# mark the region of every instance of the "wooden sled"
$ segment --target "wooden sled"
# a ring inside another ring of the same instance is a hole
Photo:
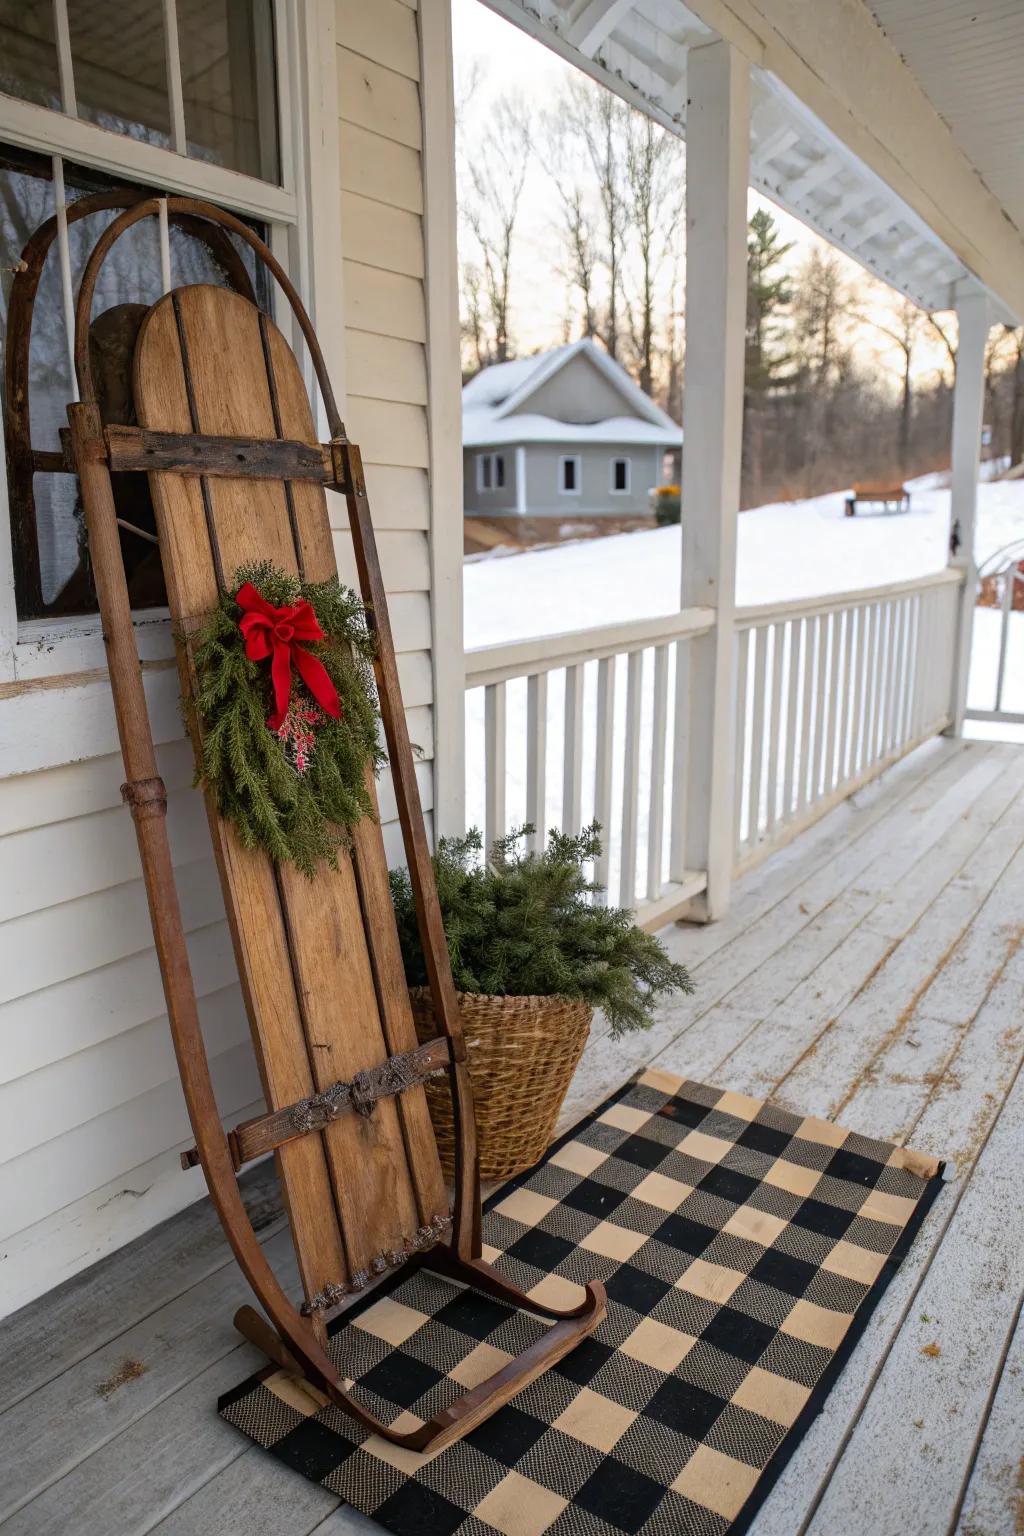
[[[75,360],[81,403],[69,405],[71,462],[79,475],[127,780],[122,792],[134,816],[173,1039],[197,1148],[182,1161],[199,1161],[230,1244],[270,1321],[244,1306],[235,1323],[274,1363],[300,1374],[364,1427],[412,1450],[435,1449],[465,1434],[592,1332],[605,1314],[604,1289],[595,1281],[578,1307],[559,1312],[522,1293],[481,1257],[479,1181],[473,1106],[460,1023],[425,833],[359,450],[346,439],[310,320],[273,254],[241,220],[191,199],[166,198],[167,217],[230,232],[250,247],[278,280],[307,345],[326,409],[331,441],[319,444],[299,364],[277,326],[244,294],[206,285],[178,288],[146,312],[133,355],[134,404],[139,426],[103,425],[90,364],[90,319],[98,274],[113,245],[134,223],[159,214],[158,199],[139,201],[115,218],[97,242],[84,271],[76,308]],[[120,547],[113,475],[147,470],[168,596],[179,647],[182,691],[187,711],[193,682],[187,637],[209,614],[239,565],[260,557],[314,582],[336,574],[325,487],[345,495],[361,590],[376,638],[376,677],[391,772],[441,1036],[419,1048],[412,1022],[379,824],[368,818],[355,830],[353,852],[313,881],[244,847],[208,798],[208,815],[268,1112],[225,1136],[211,1084],[169,850],[164,787],[158,775]],[[349,1392],[325,1349],[327,1318],[375,1276],[421,1258],[429,1248],[429,1268],[554,1322],[518,1359],[415,1430],[395,1433]],[[269,1149],[275,1152],[306,1300],[300,1312],[283,1292],[250,1225],[235,1179],[240,1167]],[[422,1082],[439,1068],[449,1075],[459,1137],[454,1205],[448,1202]],[[370,1113],[354,1113],[349,1089],[356,1074]]]

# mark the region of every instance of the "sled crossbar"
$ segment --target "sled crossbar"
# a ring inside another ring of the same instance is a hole
[[[137,471],[170,471],[187,475],[313,482],[344,492],[347,486],[340,441],[316,444],[292,440],[177,433],[109,424],[104,431],[110,469],[114,472]]]
[[[113,472],[172,471],[186,475],[297,481],[316,483],[345,494],[347,482],[343,450],[346,440],[342,438],[319,444],[298,440],[174,433],[111,423],[103,429],[108,468]],[[77,474],[77,469],[68,428],[60,428],[60,450],[32,450],[32,469],[41,472]]]
[[[236,1172],[248,1163],[302,1136],[321,1131],[342,1113],[371,1113],[376,1101],[404,1092],[446,1072],[462,1043],[439,1037],[422,1044],[414,1050],[390,1057],[381,1066],[359,1074],[350,1082],[337,1082],[318,1094],[241,1123],[228,1133],[228,1140]],[[192,1147],[180,1155],[183,1170],[199,1165],[199,1149]]]

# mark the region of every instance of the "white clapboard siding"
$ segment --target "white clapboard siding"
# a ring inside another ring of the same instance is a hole
[[[415,213],[423,212],[423,183],[419,151],[369,131],[355,123],[346,121],[343,116],[339,126],[339,146],[342,190],[354,192]]]
[[[85,632],[22,650],[15,683],[0,686],[0,1141],[0,1233],[4,1247],[0,1316],[201,1195],[202,1180],[178,1171],[177,1154],[190,1137],[174,1061],[132,824],[119,796],[123,776],[101,637]],[[418,16],[408,0],[336,0],[340,254],[335,298],[345,335],[343,406],[346,430],[362,451],[428,834],[432,835],[434,710],[430,467]],[[170,623],[159,617],[139,627],[146,693],[169,803],[169,826],[192,965],[220,1103],[227,1121],[259,1110],[260,1092],[202,800],[192,786],[192,753],[183,733]],[[377,786],[385,848],[391,863],[405,862],[392,783],[386,771]],[[357,584],[343,497],[328,498],[341,579]]]

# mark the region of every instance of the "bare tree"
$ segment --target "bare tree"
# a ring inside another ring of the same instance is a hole
[[[901,353],[901,387],[897,437],[897,454],[901,474],[906,475],[909,469],[913,398],[912,369],[914,354],[926,323],[929,319],[912,300],[902,297],[889,324],[870,312],[856,316],[863,322],[871,325],[895,343]]]
[[[580,310],[580,334],[589,338],[599,333],[595,288],[598,259],[596,236],[587,185],[590,163],[573,118],[558,108],[543,115],[543,138],[549,147],[548,168],[558,201],[557,233],[562,247],[564,264],[560,269],[567,282],[567,310],[564,329],[572,330],[572,296],[578,295]]]
[[[568,122],[580,136],[586,148],[595,180],[601,212],[601,260],[607,271],[608,287],[606,310],[597,330],[611,358],[618,358],[622,325],[621,308],[626,210],[624,168],[629,108],[614,94],[582,77],[571,79],[562,109]]]
[[[636,300],[628,304],[627,316],[638,384],[648,394],[653,393],[656,346],[655,309],[661,271],[671,240],[680,223],[682,209],[681,176],[674,177],[680,158],[677,140],[645,114],[629,113],[626,143],[626,191],[628,198],[624,222],[636,245],[638,275]]]
[[[928,312],[926,317],[927,324],[942,344],[947,354],[952,370],[952,377],[955,385],[957,372],[958,350],[958,344],[947,324],[943,324],[939,320],[936,312]]]
[[[475,143],[468,167],[471,192],[463,211],[478,252],[481,271],[480,307],[487,338],[487,361],[501,363],[513,355],[510,318],[515,234],[529,161],[531,137],[529,110],[519,97],[500,96],[490,111],[485,131]]]

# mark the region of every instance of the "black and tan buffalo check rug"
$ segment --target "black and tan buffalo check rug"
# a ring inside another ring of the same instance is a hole
[[[271,1366],[221,1399],[220,1413],[282,1461],[324,1486],[398,1536],[722,1536],[743,1531],[823,1401],[941,1184],[941,1162],[766,1103],[650,1070],[610,1099],[527,1173],[488,1201],[484,1254],[522,1288],[559,1306],[580,1301],[579,1282],[597,1277],[608,1286],[608,1316],[594,1335],[460,1442],[429,1457],[402,1450],[362,1430],[304,1384]],[[522,1351],[546,1324],[436,1277],[424,1268],[366,1299],[332,1332],[331,1354],[369,1408],[403,1429],[413,1428]]]

